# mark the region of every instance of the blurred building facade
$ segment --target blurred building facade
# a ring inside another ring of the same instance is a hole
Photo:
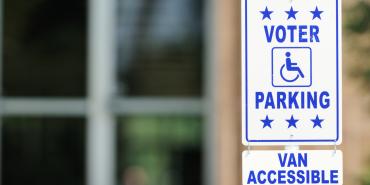
[[[221,0],[76,0],[53,1],[49,0],[1,0],[2,10],[0,29],[2,83],[0,109],[2,118],[1,127],[1,185],[41,185],[45,184],[72,185],[233,185],[241,184],[241,152],[246,148],[241,145],[241,57],[240,2]],[[370,136],[367,132],[370,128],[363,122],[369,122],[370,118],[365,110],[369,102],[363,100],[367,95],[361,93],[359,84],[346,74],[350,73],[351,65],[347,63],[357,56],[350,43],[353,37],[344,37],[344,138],[342,147],[345,157],[345,184],[360,185],[362,176],[368,167],[366,162],[370,152],[368,148]],[[345,0],[343,8],[354,6],[356,1]],[[318,149],[334,149],[333,145]]]

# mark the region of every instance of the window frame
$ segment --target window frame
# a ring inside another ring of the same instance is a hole
[[[214,0],[204,0],[204,47],[203,87],[203,96],[190,98],[176,97],[171,98],[155,97],[140,97],[122,96],[116,97],[114,91],[117,86],[116,69],[117,45],[115,41],[117,6],[118,0],[88,0],[88,26],[87,31],[89,36],[87,44],[88,48],[87,71],[88,75],[87,82],[87,92],[85,98],[37,97],[4,97],[0,86],[0,118],[19,116],[52,117],[83,117],[87,119],[86,131],[87,139],[85,144],[86,148],[86,179],[87,185],[100,185],[115,184],[116,161],[115,152],[115,118],[122,116],[143,115],[153,115],[164,116],[169,115],[190,116],[200,116],[203,120],[204,128],[202,148],[203,152],[203,185],[210,185],[215,184],[216,170],[216,144],[215,105],[214,101],[216,85],[215,80],[216,65],[214,55],[215,48],[213,39],[214,31],[213,27],[214,9]],[[0,14],[0,56],[3,56],[3,14]],[[2,119],[0,119],[0,172],[2,166],[1,161],[2,157],[1,152]],[[3,69],[3,57],[0,57],[0,74]],[[3,10],[3,0],[0,0],[0,10]],[[0,75],[0,83],[3,83],[2,75]],[[2,178],[0,173],[0,185],[2,184]]]

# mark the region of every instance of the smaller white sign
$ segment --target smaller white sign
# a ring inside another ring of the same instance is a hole
[[[338,150],[334,151],[323,150],[317,151],[310,150],[308,151],[299,150],[295,151],[279,151],[247,151],[243,152],[243,185],[256,184],[267,184],[271,185],[278,184],[292,184],[294,185],[303,184],[307,185],[312,184],[318,185],[331,184],[343,184],[343,159],[342,152]]]

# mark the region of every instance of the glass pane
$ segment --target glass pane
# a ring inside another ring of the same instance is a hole
[[[3,121],[3,135],[2,146],[3,151],[2,162],[3,160],[2,170],[3,184],[8,185],[67,185],[84,185],[85,163],[85,151],[84,147],[85,139],[85,125],[83,119],[71,118],[5,118]]]
[[[65,0],[61,1],[41,0],[4,0],[4,66],[4,79],[3,88],[5,96],[85,96],[86,56],[86,2],[83,0]]]
[[[201,181],[202,157],[201,159],[202,143],[202,128],[201,119],[196,117],[128,117],[120,120],[118,132],[118,165],[118,173],[120,184],[157,185],[200,185]]]
[[[133,96],[201,96],[202,90],[203,41],[203,0],[120,0],[119,23],[119,88],[122,94]]]

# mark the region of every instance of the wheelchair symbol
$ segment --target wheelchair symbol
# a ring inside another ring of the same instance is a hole
[[[304,75],[300,68],[300,67],[297,66],[297,63],[292,62],[291,57],[290,59],[291,55],[290,51],[285,53],[286,57],[286,60],[285,65],[284,63],[280,69],[280,75],[283,80],[287,82],[294,82],[300,78],[304,78]],[[294,72],[298,72],[296,76],[293,78],[288,78],[285,76],[284,75],[284,71],[291,72],[296,71]]]

